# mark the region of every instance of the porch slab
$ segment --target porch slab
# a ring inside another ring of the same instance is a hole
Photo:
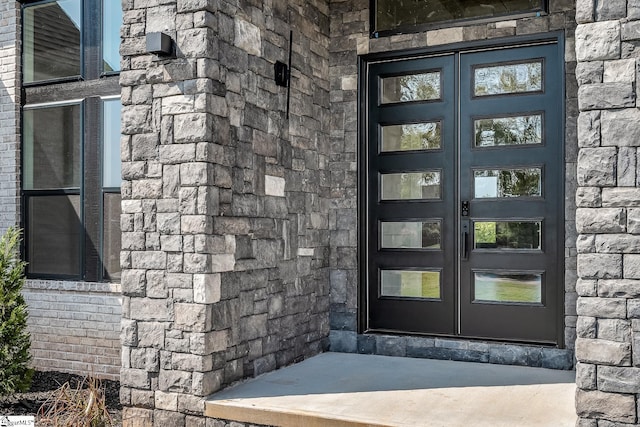
[[[302,362],[239,384],[211,396],[206,403],[205,414],[209,417],[256,424],[286,427],[422,426],[487,426],[524,427],[529,426],[574,427],[577,419],[574,406],[575,372],[501,365],[340,353],[330,353],[319,355]]]

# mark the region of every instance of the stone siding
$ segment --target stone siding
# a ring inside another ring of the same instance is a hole
[[[640,115],[637,108],[638,66],[640,39],[640,8],[635,1],[594,1],[577,0],[576,20],[579,24],[576,31],[577,79],[579,85],[578,156],[577,223],[578,279],[576,367],[578,389],[576,403],[580,427],[638,425],[637,403],[640,392],[640,245],[637,222],[640,197],[638,166],[638,147],[640,143]]]
[[[550,13],[545,16],[441,29],[418,33],[376,38],[369,38],[369,0],[331,0],[331,48],[330,63],[331,85],[331,185],[333,197],[330,214],[331,242],[331,349],[338,351],[385,354],[378,342],[399,341],[395,338],[383,336],[375,337],[358,334],[358,293],[357,236],[358,212],[357,200],[358,152],[358,55],[437,46],[452,43],[499,39],[505,37],[560,31],[565,33],[566,128],[565,133],[565,165],[566,171],[565,190],[565,344],[568,349],[573,349],[575,338],[576,314],[575,306],[576,260],[575,202],[577,149],[577,87],[574,71],[576,62],[574,49],[575,5],[572,0],[550,0]],[[487,343],[477,343],[483,350],[477,353],[476,344],[462,341],[405,338],[413,346],[423,347],[414,353],[423,357],[507,363],[512,359],[507,352],[504,358],[491,358],[488,349],[507,348]],[[555,359],[556,350],[534,349],[532,354],[543,352],[550,361]],[[534,365],[538,364],[535,354],[531,360]],[[526,346],[519,353],[531,352]],[[571,358],[571,354],[565,354],[564,359]],[[400,350],[404,355],[410,351]],[[563,363],[564,368],[571,366]]]
[[[0,0],[0,142],[1,146],[0,153],[0,231],[4,231],[9,227],[18,223],[20,208],[19,186],[20,154],[20,116],[21,90],[20,86],[21,60],[18,47],[20,38],[20,5],[17,1]]]
[[[28,327],[31,337],[32,366],[38,370],[68,372],[80,375],[92,375],[100,378],[119,380],[120,370],[120,336],[121,302],[119,285],[103,283],[63,282],[36,280],[27,280],[23,294],[29,308]]]
[[[204,409],[204,397],[235,381],[264,373],[316,354],[328,348],[329,318],[329,216],[330,191],[329,162],[329,21],[327,2],[195,1],[125,2],[122,46],[123,160],[122,212],[123,364],[121,378],[125,425],[196,425]],[[289,28],[293,30],[291,114],[286,118],[287,89],[274,85],[274,62],[288,60]],[[177,58],[160,58],[145,53],[145,34],[162,30],[176,41]]]

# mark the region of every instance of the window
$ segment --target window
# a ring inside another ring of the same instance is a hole
[[[29,277],[100,281],[120,280],[120,110],[118,75],[120,64],[118,51],[120,23],[123,19],[119,1],[103,0],[58,0],[25,3],[23,7],[23,74],[24,98],[22,128],[22,190],[23,224],[25,231],[25,255]],[[96,55],[96,47],[102,54]]]
[[[493,19],[515,15],[535,14],[546,11],[545,0],[489,0],[481,2],[469,0],[372,0],[372,28],[374,28],[374,36],[381,32],[417,31],[422,28],[455,21],[478,19]]]

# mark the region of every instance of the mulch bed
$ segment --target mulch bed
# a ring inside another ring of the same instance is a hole
[[[0,415],[31,415],[36,416],[39,408],[49,399],[60,386],[67,382],[75,390],[82,382],[84,378],[81,376],[65,373],[57,372],[46,372],[36,371],[34,374],[32,384],[29,391],[6,396],[0,396]],[[119,399],[119,392],[120,384],[118,381],[100,380],[105,391],[105,399],[106,405],[116,425],[121,425],[122,415],[122,408]]]

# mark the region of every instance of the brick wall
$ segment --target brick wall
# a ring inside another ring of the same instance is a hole
[[[0,5],[0,230],[4,230],[18,221],[20,208],[19,197],[19,175],[20,153],[19,137],[20,107],[20,59],[18,47],[20,36],[20,4],[15,1],[1,0]]]
[[[100,378],[119,380],[120,370],[120,335],[121,301],[119,285],[102,283],[63,282],[28,280],[23,293],[29,308],[28,328],[31,335],[31,351],[33,367],[38,370],[68,372],[84,375],[90,374]]]
[[[640,115],[637,108],[638,66],[640,39],[640,6],[634,1],[592,1],[578,0],[576,18],[579,24],[576,32],[577,78],[579,84],[578,157],[577,221],[578,237],[578,311],[576,354],[578,362],[576,370],[578,389],[576,403],[580,427],[594,427],[638,425],[638,398],[640,394],[640,272],[640,230],[638,226],[640,193],[637,156],[640,137]]]
[[[201,425],[204,397],[234,381],[266,372],[321,352],[328,345],[328,252],[329,159],[328,6],[324,1],[263,2],[262,1],[216,1],[124,2],[122,94],[123,112],[122,260],[123,264],[123,368],[121,378],[125,425]],[[290,118],[286,118],[286,89],[274,85],[274,61],[288,61],[289,29],[294,29]],[[164,30],[176,41],[177,58],[159,58],[145,53],[145,33]]]
[[[331,0],[331,45],[330,50],[332,150],[330,162],[332,197],[330,216],[331,242],[331,350],[338,351],[400,355],[500,363],[539,364],[541,349],[537,347],[461,342],[457,340],[396,337],[380,335],[361,335],[357,334],[358,292],[357,248],[357,174],[358,130],[357,111],[358,55],[377,52],[391,52],[406,49],[430,47],[452,43],[482,40],[488,41],[502,37],[558,31],[565,31],[566,102],[565,161],[566,165],[565,200],[565,345],[571,350],[575,341],[576,313],[575,309],[576,293],[575,203],[577,143],[576,131],[577,109],[577,87],[574,74],[575,64],[574,39],[575,5],[573,0],[550,0],[549,14],[545,16],[457,27],[412,34],[405,34],[376,38],[369,37],[369,0]],[[543,350],[544,357],[550,366],[568,368],[573,364],[571,352],[561,354],[554,350]]]

